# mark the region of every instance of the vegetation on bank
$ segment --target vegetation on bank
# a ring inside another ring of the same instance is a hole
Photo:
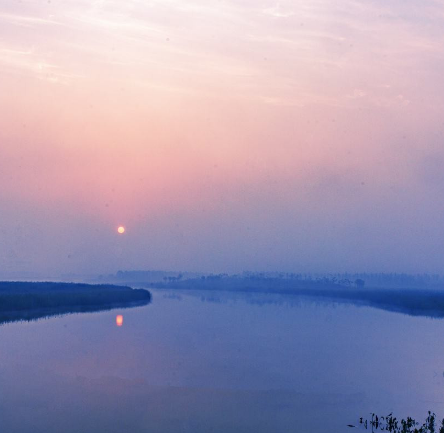
[[[425,288],[421,289],[417,288],[400,289],[396,288],[374,288],[366,287],[364,283],[358,280],[354,285],[343,284],[340,280],[332,280],[327,278],[314,280],[306,280],[287,278],[270,278],[262,277],[248,278],[224,276],[214,276],[205,278],[169,280],[163,283],[155,283],[147,284],[146,287],[197,290],[242,292],[276,294],[280,294],[326,298],[341,302],[348,302],[411,315],[444,318],[444,290]]]
[[[239,274],[211,274],[183,272],[146,270],[147,271],[119,271],[113,275],[99,275],[99,281],[115,284],[128,284],[165,283],[189,279],[216,280],[236,279],[246,281],[261,281],[270,280],[291,281],[297,284],[338,284],[347,287],[361,287],[366,286],[374,288],[415,288],[444,289],[444,275],[432,274],[381,273],[324,273],[320,274],[281,272],[253,272],[245,271]]]
[[[0,282],[0,323],[18,320],[30,320],[46,316],[64,314],[74,312],[97,311],[119,307],[121,308],[150,303],[151,295],[147,290],[135,289],[125,286],[64,283],[42,282]]]
[[[444,418],[437,426],[436,421],[436,415],[429,411],[425,422],[421,424],[411,417],[407,417],[407,419],[398,419],[391,413],[388,415],[379,417],[373,413],[371,415],[371,419],[367,420],[360,418],[360,426],[373,432],[378,431],[386,431],[396,433],[444,433]],[[349,427],[356,427],[353,425],[349,425]]]

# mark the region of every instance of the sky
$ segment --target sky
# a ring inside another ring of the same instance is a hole
[[[233,273],[243,271],[444,273],[444,0],[122,0],[0,0],[0,277],[35,275],[94,274],[151,269]],[[127,227],[123,236],[116,233],[119,225]]]

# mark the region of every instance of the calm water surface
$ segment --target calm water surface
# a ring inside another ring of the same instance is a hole
[[[361,416],[366,416],[372,411],[384,414],[394,411],[396,415],[425,419],[428,409],[444,417],[444,321],[414,317],[363,307],[279,296],[199,292],[155,291],[152,304],[144,307],[99,313],[71,315],[28,323],[12,323],[0,327],[0,431],[12,433],[38,433],[209,432],[314,432],[347,432],[347,424],[356,424]]]

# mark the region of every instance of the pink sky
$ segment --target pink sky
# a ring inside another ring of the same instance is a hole
[[[65,0],[42,2],[4,0],[0,6],[0,268],[4,273],[37,272],[47,275],[69,272],[114,272],[120,269],[171,269],[236,272],[240,270],[441,272],[444,255],[444,80],[444,1],[405,1],[307,0],[295,1],[211,0],[91,1]],[[117,237],[116,228],[121,223],[128,228],[124,236]]]

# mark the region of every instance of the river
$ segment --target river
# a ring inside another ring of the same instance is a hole
[[[372,412],[384,415],[392,411],[399,417],[412,416],[424,420],[429,409],[444,417],[444,321],[389,312],[366,307],[290,296],[154,290],[152,303],[147,306],[95,313],[75,314],[29,322],[8,323],[0,327],[0,431],[11,433],[118,433],[175,432],[286,433],[290,432],[335,433],[350,431],[348,424],[357,425],[361,416],[366,417]]]

